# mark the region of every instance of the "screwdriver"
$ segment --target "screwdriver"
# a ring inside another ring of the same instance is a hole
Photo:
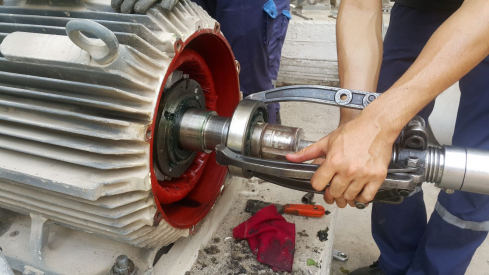
[[[325,212],[324,207],[320,205],[292,204],[287,204],[283,205],[274,203],[271,203],[259,200],[248,200],[245,208],[245,212],[253,214],[253,215],[261,209],[270,205],[276,205],[277,210],[280,214],[284,214],[300,216],[311,217],[320,217],[324,216]]]

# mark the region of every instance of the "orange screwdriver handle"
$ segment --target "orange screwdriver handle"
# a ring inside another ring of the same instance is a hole
[[[283,206],[283,212],[286,214],[301,216],[312,217],[320,217],[324,216],[325,212],[325,208],[323,206],[319,205],[294,204],[287,204]]]

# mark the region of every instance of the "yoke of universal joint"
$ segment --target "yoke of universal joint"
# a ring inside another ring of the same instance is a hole
[[[186,149],[209,152],[215,149],[217,162],[221,165],[227,166],[231,174],[242,177],[249,178],[254,176],[285,187],[308,192],[323,193],[313,189],[309,181],[319,166],[312,164],[286,162],[285,154],[295,152],[313,143],[304,139],[304,131],[300,128],[268,124],[266,103],[293,101],[309,102],[362,110],[381,94],[313,85],[302,85],[277,88],[252,95],[240,102],[231,118],[223,118],[207,111],[189,111],[184,114],[179,127],[179,145]],[[400,203],[424,182],[430,182],[443,189],[451,189],[485,194],[489,194],[489,168],[480,164],[489,162],[489,152],[480,150],[447,146],[440,147],[428,146],[428,135],[425,122],[421,117],[416,117],[405,126],[393,147],[392,158],[386,179],[378,191],[373,202]],[[357,204],[357,208],[364,208],[364,204]]]

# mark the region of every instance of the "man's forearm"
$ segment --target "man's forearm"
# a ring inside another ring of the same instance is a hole
[[[381,34],[382,12],[380,0],[343,0],[339,9],[337,23],[337,47],[339,68],[340,86],[347,88],[375,92],[377,85],[378,77],[380,69],[382,54],[382,39]],[[360,111],[342,108],[341,111],[340,125],[351,120],[360,113]]]
[[[369,121],[375,121],[377,126],[385,132],[390,140],[394,141],[401,129],[410,119],[439,94],[456,82],[489,55],[489,44],[486,40],[489,36],[489,2],[485,0],[466,0],[462,7],[447,20],[432,36],[417,59],[407,72],[385,93],[372,103],[362,112],[361,117],[365,117]]]

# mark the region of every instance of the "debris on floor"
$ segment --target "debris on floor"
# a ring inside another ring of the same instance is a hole
[[[345,274],[349,274],[351,272],[349,270],[342,267],[340,267],[340,271]]]
[[[198,259],[192,270],[186,272],[185,275],[196,275],[204,273],[206,274],[245,274],[268,275],[288,274],[297,275],[307,275],[302,269],[296,269],[292,270],[292,273],[284,272],[275,272],[268,266],[259,262],[257,262],[246,240],[241,241],[239,240],[234,240],[223,245],[230,246],[230,254],[224,254],[225,257],[216,257],[206,254],[204,250],[199,251]]]
[[[215,245],[210,245],[212,246],[209,246],[203,249],[206,254],[211,255],[215,255],[219,253],[220,252],[219,248]]]
[[[315,232],[329,227],[332,231],[334,227],[333,218],[335,213],[331,210],[332,214],[318,219],[308,217],[289,215],[281,215],[287,222],[295,224],[295,241],[294,260],[291,273],[283,271],[275,271],[269,266],[258,261],[250,247],[247,240],[237,240],[232,237],[232,230],[240,224],[249,219],[252,215],[244,211],[248,200],[255,199],[277,203],[283,205],[301,198],[296,191],[283,188],[263,181],[259,191],[256,186],[250,186],[249,191],[255,188],[255,192],[243,192],[233,199],[232,206],[227,215],[219,225],[217,230],[200,249],[200,253],[197,254],[198,258],[186,275],[213,275],[217,274],[230,275],[239,274],[262,275],[319,275],[323,269],[327,269],[330,264],[328,260],[333,256],[329,251],[331,246],[330,241],[319,242]],[[322,267],[307,266],[307,258],[314,259]],[[317,200],[317,205],[325,206],[325,202]],[[217,254],[211,255],[218,250]]]
[[[287,271],[291,272],[293,263],[295,248],[295,224],[287,222],[277,211],[277,209],[273,204],[260,210],[253,216],[233,229],[233,237],[237,239],[247,239],[253,253],[257,255],[257,261],[271,266],[274,271]]]
[[[329,229],[328,227],[324,230],[320,230],[317,232],[317,236],[321,242],[327,241],[328,239],[328,235]]]
[[[308,259],[307,260],[307,266],[314,266],[319,267],[319,264],[314,260],[310,258]]]

